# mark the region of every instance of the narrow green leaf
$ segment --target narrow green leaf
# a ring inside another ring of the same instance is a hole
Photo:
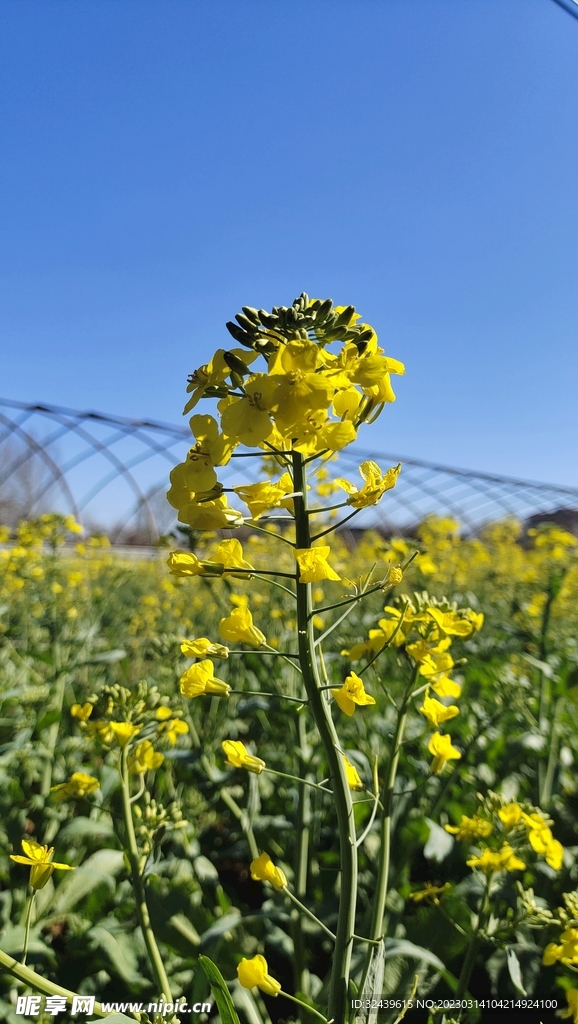
[[[219,1012],[222,1024],[240,1024],[239,1018],[234,1005],[226,983],[219,970],[210,958],[200,954],[199,961],[204,972],[211,986]]]

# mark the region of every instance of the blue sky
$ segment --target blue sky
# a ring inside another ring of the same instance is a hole
[[[387,353],[406,361],[408,375],[397,383],[398,400],[360,440],[361,445],[476,469],[578,485],[576,444],[578,193],[574,184],[578,159],[578,23],[549,0],[76,0],[4,0],[0,6],[1,208],[1,294],[2,396],[179,422],[187,375],[229,338],[223,324],[243,305],[289,304],[300,291],[355,305],[376,328]]]

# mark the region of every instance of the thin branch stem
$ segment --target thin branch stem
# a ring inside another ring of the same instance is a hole
[[[271,692],[258,691],[230,690],[231,694],[242,696],[251,695],[276,698],[277,699],[285,700],[302,705],[308,703],[307,699],[298,698]]]
[[[350,514],[338,522],[313,536],[310,540],[315,541],[338,529],[359,513],[362,509],[354,509]]]
[[[291,892],[286,885],[283,890],[284,894],[288,896],[296,906],[313,921],[335,942],[336,937],[335,934],[311,911]]]
[[[318,789],[333,795],[333,791],[317,783],[286,773],[281,772],[268,768],[263,768],[262,771],[271,774],[294,781],[298,782],[299,784]]]

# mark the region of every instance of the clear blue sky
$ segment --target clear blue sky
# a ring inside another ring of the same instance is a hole
[[[578,22],[548,0],[64,0],[4,0],[0,6],[1,207],[1,385],[2,396],[179,422],[187,375],[229,337],[223,325],[242,305],[288,304],[301,291],[355,305],[377,329],[386,352],[407,362],[407,376],[397,384],[398,400],[360,444],[452,464],[578,485],[576,445],[578,340]]]

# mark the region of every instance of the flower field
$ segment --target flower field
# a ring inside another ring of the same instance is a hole
[[[71,518],[46,514],[0,536],[0,1017],[9,1024],[22,1021],[22,997],[41,995],[37,1021],[55,1020],[55,1000],[95,995],[95,1017],[170,1024],[190,1019],[183,1007],[211,1002],[222,1024],[367,1019],[366,1000],[381,999],[380,1021],[399,1019],[404,999],[454,1000],[471,1008],[446,1011],[445,1021],[490,1019],[474,1000],[539,1001],[544,1021],[555,1005],[578,1022],[578,794],[574,766],[578,753],[578,542],[554,524],[526,532],[514,521],[495,522],[469,539],[451,519],[429,517],[410,539],[366,532],[356,544],[338,527],[362,508],[386,501],[400,468],[363,463],[358,482],[340,478],[338,452],[394,397],[389,374],[403,372],[402,364],[383,355],[371,328],[357,322],[355,310],[300,298],[287,313],[244,310],[230,332],[246,347],[217,355],[190,378],[188,413],[202,397],[218,403],[218,419],[194,412],[192,452],[172,473],[169,496],[182,526],[177,550],[161,549],[149,560],[124,560],[100,537],[85,537]],[[253,454],[263,466],[261,483],[219,490],[217,468],[231,458]],[[106,1006],[134,1002],[118,1014]]]

